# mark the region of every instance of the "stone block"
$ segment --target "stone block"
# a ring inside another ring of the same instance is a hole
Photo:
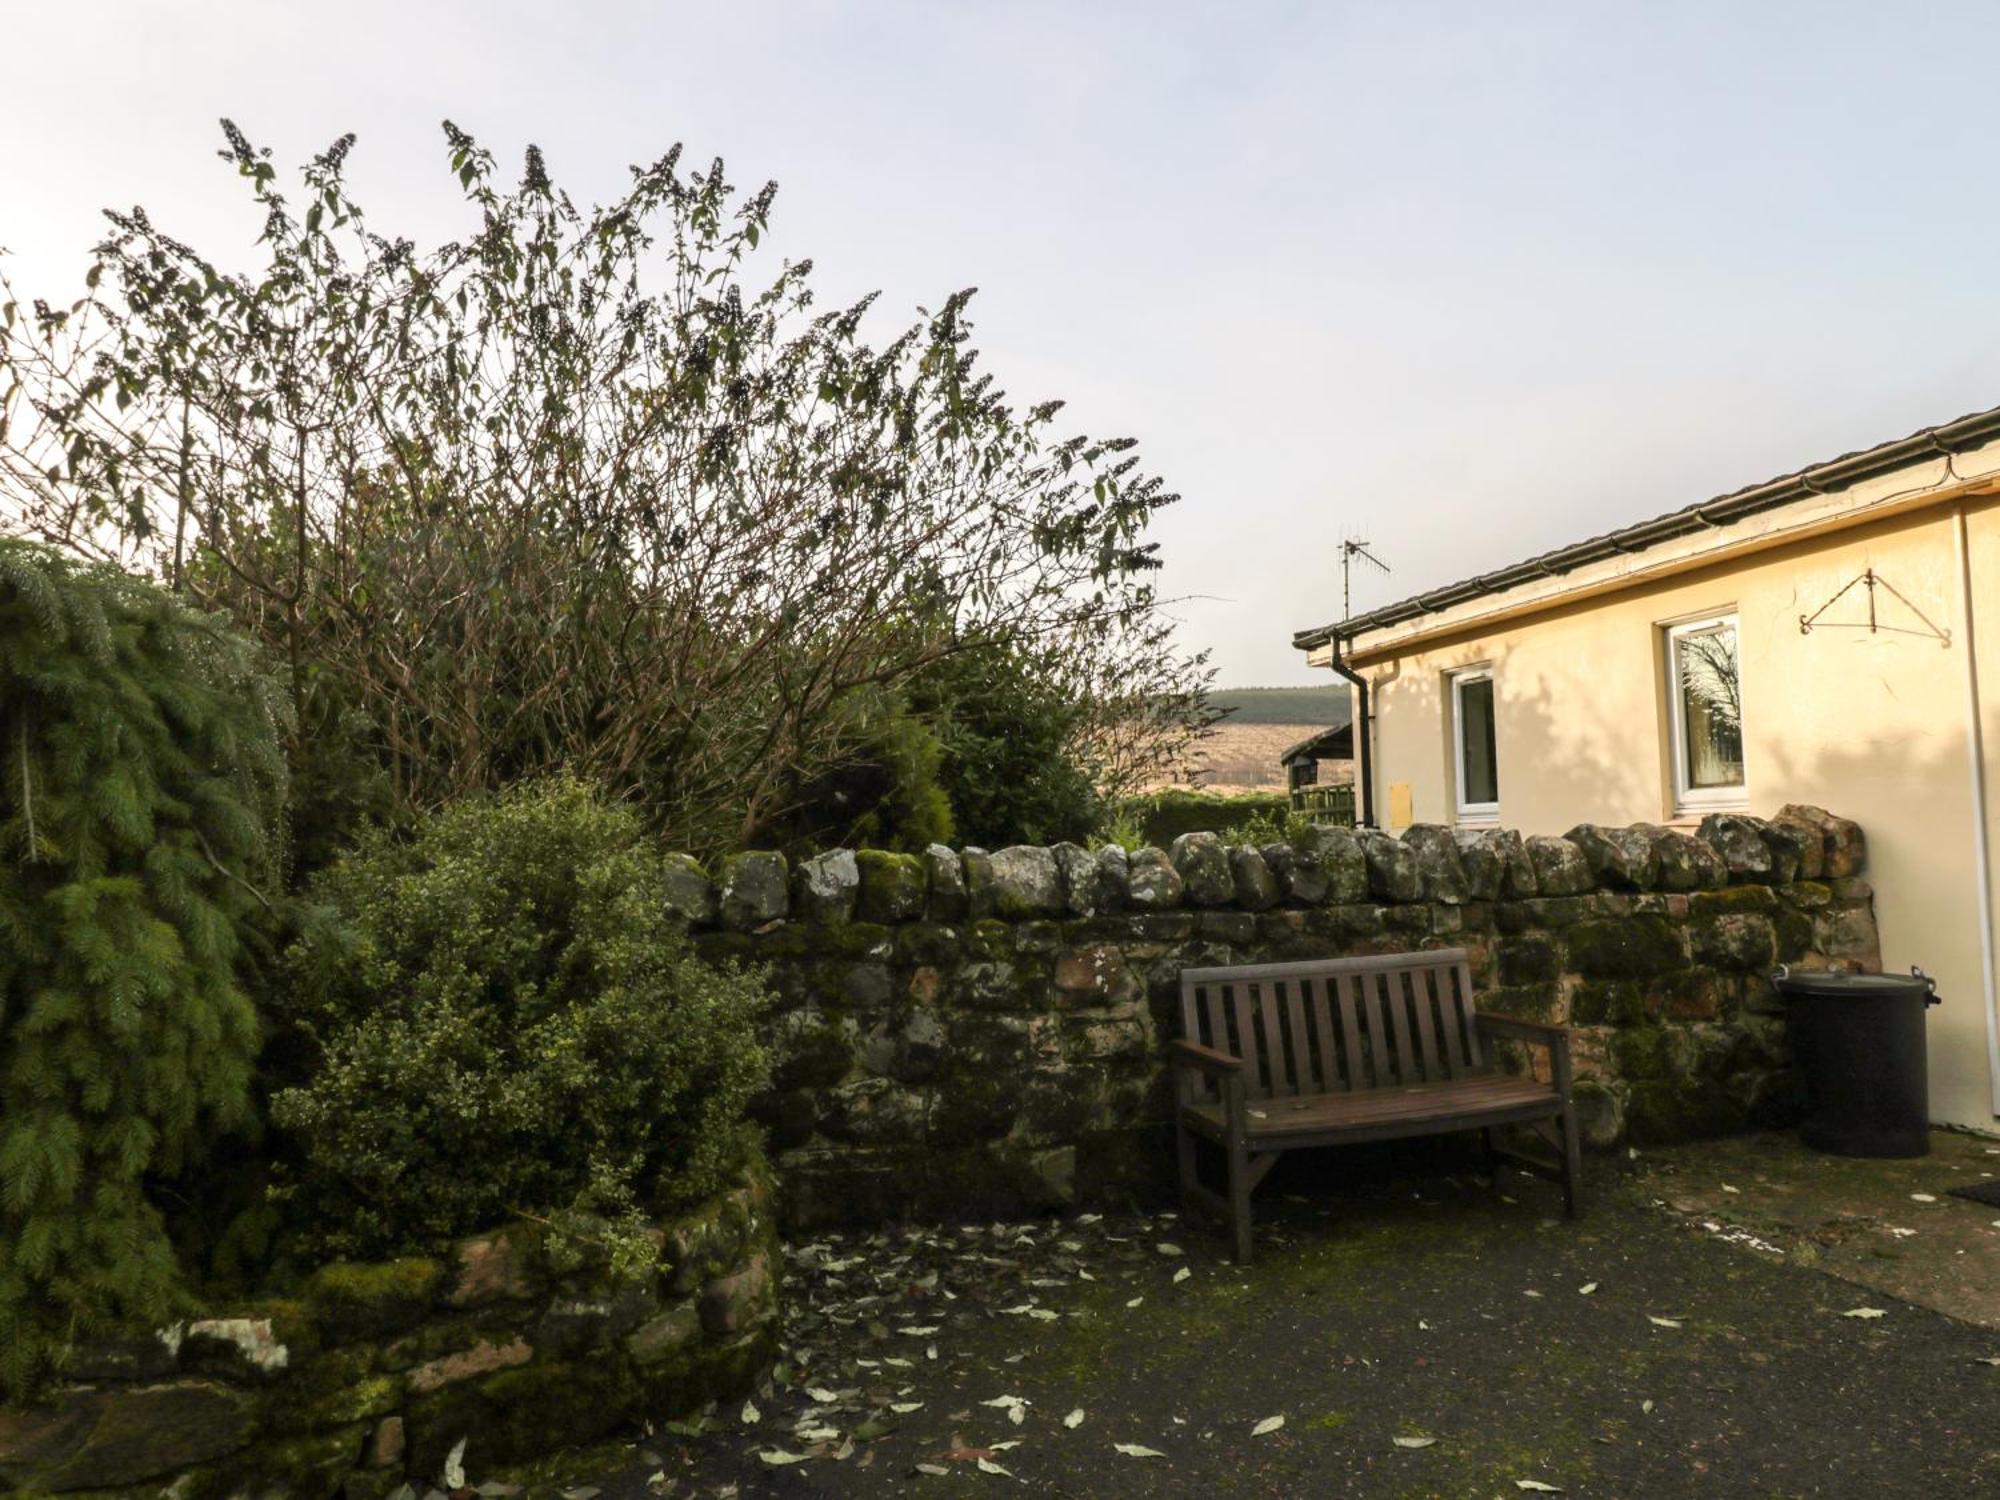
[[[1126,851],[1119,845],[1104,845],[1096,851],[1098,889],[1101,912],[1114,913],[1123,909],[1127,902],[1129,886],[1129,858]]]
[[[1524,847],[1533,870],[1537,892],[1542,898],[1580,895],[1593,890],[1595,882],[1588,863],[1580,849],[1569,840],[1537,834],[1524,840]]]
[[[1184,892],[1184,882],[1166,852],[1148,846],[1129,855],[1127,903],[1140,911],[1158,911],[1180,906]]]
[[[1439,825],[1417,824],[1404,831],[1401,842],[1415,854],[1421,899],[1450,905],[1462,904],[1469,896],[1468,883],[1453,830]]]
[[[1235,904],[1249,912],[1259,912],[1276,905],[1281,895],[1277,879],[1259,849],[1242,846],[1229,850],[1229,861]]]
[[[1760,913],[1732,913],[1717,916],[1697,924],[1693,930],[1694,953],[1698,961],[1731,970],[1769,970],[1778,959],[1776,933],[1771,918]]]
[[[1422,882],[1415,850],[1398,839],[1374,830],[1359,830],[1354,836],[1366,862],[1369,894],[1378,901],[1401,904],[1414,903],[1422,898]]]
[[[420,1365],[408,1373],[409,1388],[414,1395],[425,1395],[457,1382],[528,1363],[534,1357],[534,1350],[525,1339],[517,1336],[504,1342],[483,1340],[470,1347]]]
[[[842,926],[854,919],[861,883],[860,869],[855,852],[847,849],[837,849],[815,855],[800,862],[792,873],[791,911],[801,919],[827,926]]]
[[[688,854],[675,852],[663,855],[663,900],[668,913],[691,926],[711,926],[717,921],[719,910],[719,893],[698,861]]]
[[[767,851],[745,851],[725,857],[720,884],[719,913],[722,923],[733,930],[748,931],[785,917],[789,912],[788,867],[783,854]]]
[[[1317,861],[1325,877],[1326,891],[1318,900],[1340,904],[1350,904],[1367,900],[1371,892],[1371,877],[1369,860],[1355,831],[1333,825],[1317,824],[1308,828],[1299,838],[1297,846],[1301,853]]]
[[[674,1360],[700,1341],[703,1332],[700,1314],[695,1302],[688,1299],[659,1313],[633,1331],[625,1340],[625,1348],[635,1364],[644,1367]]]
[[[1773,874],[1773,860],[1770,846],[1763,837],[1763,821],[1739,814],[1711,814],[1700,822],[1697,836],[1712,847],[1721,858],[1730,881],[1769,881]]]
[[[960,854],[941,844],[928,845],[923,856],[927,881],[927,914],[933,922],[953,922],[962,920],[970,914],[970,903],[963,861]],[[864,878],[864,900],[867,882]],[[885,916],[876,920],[890,920]]]
[[[1857,823],[1835,816],[1820,808],[1802,804],[1788,804],[1780,809],[1775,821],[1813,829],[1818,833],[1820,842],[1820,866],[1818,872],[1807,872],[1802,863],[1801,874],[1809,878],[1837,879],[1859,875],[1866,867],[1866,845],[1864,832]]]
[[[1022,845],[1005,848],[990,854],[982,865],[967,872],[971,880],[976,908],[1005,920],[1060,916],[1065,904],[1060,872],[1053,854],[1046,847]]]
[[[446,1298],[447,1305],[458,1308],[476,1307],[499,1301],[530,1299],[540,1290],[535,1268],[538,1237],[528,1225],[515,1225],[460,1240],[452,1251],[452,1288]]]
[[[1644,825],[1615,828],[1583,823],[1571,829],[1562,837],[1582,853],[1595,885],[1608,890],[1645,891],[1653,889],[1658,882],[1658,862],[1653,831]]]
[[[1235,895],[1228,851],[1216,834],[1204,831],[1184,833],[1173,840],[1167,854],[1183,885],[1184,899],[1193,906],[1219,906],[1229,903]]]
[[[92,1390],[72,1387],[47,1404],[24,1408],[0,1408],[0,1481],[11,1488],[38,1493],[132,1485],[224,1457],[246,1446],[255,1430],[255,1396],[211,1380],[185,1380],[152,1385]]]

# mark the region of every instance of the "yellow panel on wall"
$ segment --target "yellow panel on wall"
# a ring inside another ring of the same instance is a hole
[[[1391,782],[1388,788],[1388,825],[1393,832],[1410,827],[1414,821],[1411,783],[1406,782]]]

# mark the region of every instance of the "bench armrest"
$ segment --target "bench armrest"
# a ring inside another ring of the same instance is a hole
[[[1169,1042],[1170,1059],[1175,1065],[1189,1067],[1219,1079],[1242,1073],[1244,1060],[1181,1038]]]
[[[1573,1082],[1573,1072],[1570,1051],[1571,1032],[1568,1027],[1501,1016],[1475,1013],[1474,1024],[1478,1032],[1492,1037],[1520,1042],[1548,1049],[1551,1079],[1557,1092],[1568,1108]]]
[[[1544,1046],[1566,1045],[1570,1036],[1569,1027],[1485,1013],[1475,1013],[1474,1024],[1481,1032],[1506,1039]]]

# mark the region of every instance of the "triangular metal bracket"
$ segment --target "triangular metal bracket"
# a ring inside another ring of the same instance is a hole
[[[1844,585],[1813,613],[1799,616],[1801,634],[1809,634],[1815,629],[1865,629],[1871,633],[1905,634],[1937,640],[1942,647],[1949,647],[1951,639],[1950,632],[1937,626],[1918,607],[1871,567]],[[1822,618],[1837,602],[1858,586],[1864,587],[1867,595],[1867,617],[1865,621],[1831,621]],[[1892,599],[1899,602],[1920,623],[1920,627],[1882,624],[1876,598],[1877,589],[1885,591]]]

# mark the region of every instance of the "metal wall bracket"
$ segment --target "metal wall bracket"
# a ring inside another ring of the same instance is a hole
[[[1810,634],[1815,629],[1865,629],[1871,633],[1906,634],[1938,641],[1941,647],[1949,647],[1951,639],[1950,632],[1935,625],[1918,607],[1871,567],[1844,585],[1814,612],[1799,617],[1801,635]],[[1858,585],[1864,586],[1867,597],[1867,619],[1863,621],[1831,621],[1822,618],[1836,603]],[[1920,623],[1920,627],[1882,623],[1877,608],[1876,592],[1878,588],[1900,603]]]

